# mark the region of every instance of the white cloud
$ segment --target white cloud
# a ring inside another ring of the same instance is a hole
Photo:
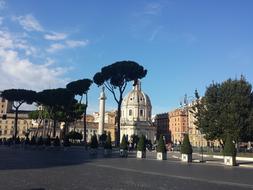
[[[65,48],[65,45],[59,43],[55,43],[51,45],[47,50],[49,53],[53,53],[63,49]]]
[[[63,33],[59,33],[53,32],[52,34],[48,34],[44,35],[44,39],[49,40],[55,41],[59,40],[63,40],[67,38],[67,34]]]
[[[161,12],[162,7],[161,4],[157,3],[148,3],[145,7],[144,12],[145,14],[156,15]]]
[[[29,14],[28,15],[16,17],[13,17],[13,20],[18,21],[21,26],[27,31],[41,31],[45,30],[43,28],[38,21],[33,15]]]
[[[43,65],[48,66],[50,66],[54,64],[55,62],[56,61],[50,58],[46,58],[46,63]]]
[[[66,40],[64,44],[62,43],[55,43],[50,45],[50,46],[47,50],[47,52],[52,53],[54,53],[60,50],[62,50],[68,48],[75,48],[84,46],[88,45],[89,41],[87,40],[81,41],[83,40]]]
[[[19,52],[11,50],[6,50],[0,49],[0,87],[4,89],[9,88],[24,88],[36,90],[39,90],[51,87],[60,86],[67,82],[63,79],[58,79],[69,69],[60,67],[51,68],[49,64],[34,64],[28,59],[23,59],[19,57]]]
[[[162,26],[160,26],[156,28],[152,33],[149,39],[150,42],[154,41],[159,32],[162,28]]]
[[[65,73],[69,70],[69,68],[63,67],[54,67],[54,60],[50,58],[43,59],[44,64],[35,63],[30,59],[30,55],[34,53],[37,49],[29,45],[27,41],[14,35],[7,31],[0,31],[0,90],[11,88],[24,88],[28,89],[39,90],[47,88],[63,86],[66,83],[67,79],[63,77]]]
[[[4,0],[0,0],[0,10],[5,8],[6,4]]]
[[[82,40],[67,40],[68,35],[64,33],[61,33],[46,31],[32,15],[26,15],[11,18],[22,26],[24,30],[17,32],[10,32],[8,27],[4,26],[5,23],[1,23],[4,18],[0,17],[0,84],[0,90],[12,88],[23,88],[27,89],[40,90],[48,88],[54,88],[64,86],[70,80],[63,75],[72,68],[57,66],[55,64],[55,60],[48,56],[48,52],[52,53],[67,48],[74,48],[88,45],[88,40],[80,41]],[[64,40],[59,43],[53,43],[47,50],[44,43],[34,46],[33,41],[30,41],[35,35],[38,40],[46,39],[51,41]],[[42,32],[42,36],[35,33],[28,33],[25,31],[37,31]]]
[[[7,32],[5,31],[1,31],[0,29],[0,49],[3,48],[12,48],[14,47],[13,40],[11,37],[11,35]]]
[[[84,46],[88,45],[89,41],[87,40],[83,41],[79,40],[81,41],[75,40],[67,40],[66,43],[67,46],[71,48],[80,47],[80,46]]]
[[[24,40],[22,36],[16,35],[14,35],[7,31],[1,31],[0,29],[0,48],[7,49],[16,49],[23,50],[27,56],[30,55],[36,55],[37,51],[37,49],[31,45],[25,40]]]

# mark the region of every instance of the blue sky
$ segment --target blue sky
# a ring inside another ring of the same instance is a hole
[[[122,60],[133,60],[144,66],[148,71],[146,78],[142,80],[142,90],[150,96],[153,107],[153,114],[169,111],[179,106],[179,102],[183,99],[185,93],[192,97],[196,88],[203,94],[206,87],[213,81],[220,82],[230,77],[234,78],[244,74],[249,82],[253,83],[253,1],[249,0],[166,0],[155,1],[149,0],[128,1],[108,0],[77,0],[73,1],[61,0],[45,0],[41,1],[29,0],[0,0],[0,90],[11,88],[25,88],[37,90],[62,87],[70,81],[85,78],[90,78],[104,66]],[[88,113],[98,111],[98,102],[99,90],[95,84],[90,88]],[[108,111],[117,107],[111,95],[107,92],[108,98],[106,104]],[[130,83],[127,92],[132,88]]]

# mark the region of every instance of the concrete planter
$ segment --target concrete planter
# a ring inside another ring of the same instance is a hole
[[[127,157],[128,155],[128,151],[123,149],[120,149],[120,157]]]
[[[192,162],[192,154],[182,154],[181,157],[182,162]]]
[[[230,166],[235,166],[236,164],[236,157],[232,156],[224,156],[224,164]]]
[[[167,160],[167,153],[157,152],[157,160]]]
[[[142,158],[140,159],[145,158],[146,158],[146,152],[144,151],[137,151],[137,158]]]
[[[107,157],[111,156],[112,154],[112,149],[104,149],[104,156]]]

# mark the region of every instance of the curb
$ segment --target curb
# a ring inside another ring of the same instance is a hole
[[[253,165],[241,164],[237,165],[240,167],[247,168],[253,168]]]

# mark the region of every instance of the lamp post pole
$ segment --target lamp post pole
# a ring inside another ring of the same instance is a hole
[[[188,134],[189,135],[190,122],[190,118],[189,115],[190,117],[189,110],[190,107],[189,102],[189,98],[191,101],[195,99],[194,98],[193,96],[187,96],[187,95],[186,93],[184,97],[183,106],[182,104],[184,111],[185,109],[187,121],[186,123],[187,123],[185,134]]]

